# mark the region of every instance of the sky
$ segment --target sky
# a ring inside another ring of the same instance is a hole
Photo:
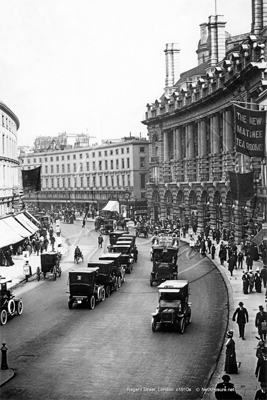
[[[121,138],[129,135],[147,137],[147,128],[141,122],[144,118],[147,103],[153,102],[162,95],[165,84],[165,57],[164,50],[167,43],[180,43],[181,73],[198,65],[196,51],[200,35],[200,24],[208,21],[209,15],[215,15],[215,2],[218,14],[225,16],[226,30],[233,35],[249,32],[251,28],[251,0],[170,0],[0,0],[1,9],[0,18],[0,98],[16,115],[21,123],[18,133],[18,146],[32,146],[35,138],[39,136],[56,136],[60,133],[88,133],[91,137],[90,144],[99,143],[103,140]]]

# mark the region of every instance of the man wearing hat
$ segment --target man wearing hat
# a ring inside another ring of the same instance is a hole
[[[219,400],[224,400],[228,399],[230,400],[237,399],[242,400],[242,397],[235,391],[234,384],[230,383],[231,378],[230,377],[229,375],[223,375],[222,378],[222,382],[221,382],[216,385],[215,398]]]
[[[259,267],[256,270],[254,277],[255,283],[255,288],[257,293],[261,293],[262,285],[262,280]]]
[[[236,359],[235,346],[235,340],[234,342],[233,337],[234,331],[233,330],[229,330],[226,335],[227,339],[226,344],[226,351],[225,368],[225,372],[229,374],[237,374],[238,372]]]
[[[261,341],[266,340],[266,336],[267,332],[266,330],[267,326],[266,327],[267,321],[267,314],[264,310],[263,306],[259,306],[259,311],[256,315],[255,321],[255,325],[258,329],[258,333],[260,336]]]
[[[249,320],[247,309],[243,307],[243,302],[239,302],[239,306],[235,311],[233,315],[233,320],[234,322],[237,315],[237,317],[236,321],[239,327],[239,337],[245,340],[244,334],[245,330],[245,325]]]
[[[262,280],[264,288],[266,288],[267,274],[267,269],[266,265],[263,265],[263,267],[260,272],[260,273]]]

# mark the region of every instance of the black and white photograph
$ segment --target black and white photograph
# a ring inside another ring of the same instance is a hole
[[[267,398],[267,139],[267,0],[22,0],[0,0],[0,300],[1,304],[0,319],[0,400],[258,400]]]

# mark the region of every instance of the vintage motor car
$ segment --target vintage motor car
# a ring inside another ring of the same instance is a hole
[[[136,237],[138,237],[143,234],[146,239],[148,236],[149,228],[147,224],[143,222],[137,222],[136,227]]]
[[[69,293],[68,306],[70,310],[74,304],[87,304],[89,309],[95,309],[96,302],[105,301],[105,290],[104,285],[98,285],[96,279],[98,272],[99,268],[88,268],[80,268],[73,270],[69,271]]]
[[[96,284],[101,285],[103,285],[105,289],[105,297],[108,298],[113,291],[117,291],[121,286],[121,280],[120,276],[116,276],[116,275],[113,268],[115,263],[111,260],[93,260],[89,262],[88,261],[87,267],[90,268],[98,268],[98,271],[96,275]]]
[[[186,327],[191,321],[191,303],[187,300],[189,300],[189,282],[186,280],[169,280],[162,283],[158,286],[159,302],[155,313],[152,313],[151,327],[153,332],[158,328],[162,326],[170,326],[181,333],[184,333]]]
[[[116,243],[119,237],[121,237],[124,231],[112,231],[114,232],[110,232],[109,236],[110,244],[111,245],[117,244]]]
[[[123,262],[123,259],[121,253],[107,253],[99,257],[99,260],[106,260],[113,261],[114,265],[111,267],[113,272],[115,273],[115,276],[120,277],[121,283],[124,283],[126,280],[125,272],[125,268],[122,266]]]
[[[133,264],[134,260],[132,254],[132,246],[128,244],[124,245],[121,244],[117,245],[118,244],[115,245],[110,247],[109,249],[110,253],[121,253],[121,257],[122,263],[121,265],[124,269],[125,267],[126,272],[131,273],[131,272],[133,268]]]
[[[113,231],[114,224],[114,220],[112,219],[103,219],[103,221],[100,227],[100,230],[101,234],[105,234],[104,235],[108,234]]]
[[[126,238],[132,238],[134,245],[136,241],[136,236],[134,235],[128,234],[130,233],[123,233],[121,237]]]
[[[0,319],[1,325],[5,325],[7,322],[9,317],[10,317],[16,314],[21,315],[23,311],[23,303],[21,298],[16,298],[13,294],[12,296],[11,290],[8,289],[8,284],[12,282],[12,279],[9,279],[2,277],[0,279],[0,296],[1,310]]]
[[[150,284],[152,287],[154,282],[160,283],[166,280],[170,280],[177,279],[178,275],[178,266],[177,262],[178,258],[178,247],[171,247],[154,245],[153,250],[153,254],[152,258],[153,262],[152,271],[150,277]]]
[[[41,254],[41,270],[39,266],[38,265],[36,272],[38,282],[40,279],[42,273],[45,280],[46,276],[50,276],[55,280],[57,279],[56,278],[61,276],[62,271],[60,265],[61,254],[57,252],[53,251],[50,252],[44,253]]]

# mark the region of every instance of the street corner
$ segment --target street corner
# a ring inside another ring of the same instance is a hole
[[[9,368],[5,370],[1,370],[0,379],[0,387],[4,386],[6,383],[15,377],[15,370],[11,368]]]

